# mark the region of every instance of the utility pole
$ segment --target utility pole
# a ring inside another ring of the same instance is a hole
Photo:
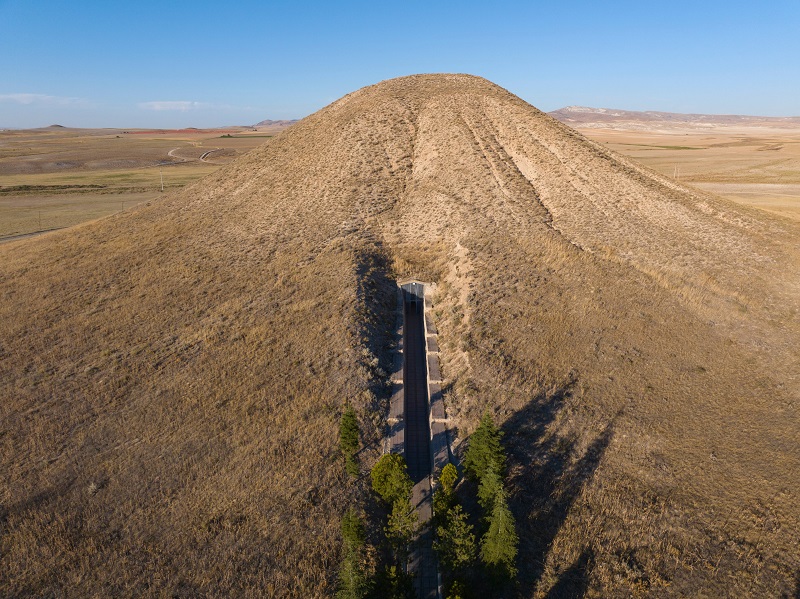
[[[163,177],[163,173],[162,169],[160,169],[161,185],[161,192],[165,191],[164,190]]]

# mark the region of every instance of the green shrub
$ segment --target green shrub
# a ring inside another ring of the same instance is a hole
[[[400,499],[408,500],[411,494],[413,483],[408,474],[405,460],[401,455],[389,453],[382,456],[373,468],[371,472],[372,488],[386,503],[391,505]]]

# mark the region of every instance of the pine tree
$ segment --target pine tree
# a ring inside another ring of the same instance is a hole
[[[389,516],[386,530],[387,536],[394,546],[400,549],[406,545],[412,540],[416,533],[418,528],[418,516],[416,511],[411,504],[409,498],[397,498],[392,505],[392,511]]]
[[[504,489],[501,488],[495,495],[492,511],[489,520],[489,527],[482,540],[481,547],[481,559],[497,580],[512,580],[516,575],[517,570],[515,565],[518,549],[518,538],[515,528],[514,518],[508,506]]]
[[[359,470],[355,456],[359,449],[359,432],[358,423],[355,411],[349,403],[346,406],[340,422],[340,448],[345,458],[346,464],[346,471],[352,476],[359,476]]]
[[[349,551],[346,555],[339,572],[339,583],[336,595],[337,599],[362,599],[366,596],[368,589],[368,582],[366,576],[361,567],[358,554]]]
[[[359,551],[364,545],[366,540],[364,523],[354,509],[350,508],[343,516],[341,526],[344,545],[346,551]]]
[[[418,599],[413,587],[413,577],[409,574],[405,573],[402,569],[395,565],[391,565],[377,575],[370,599]]]
[[[468,595],[468,587],[463,581],[459,580],[455,580],[447,587],[445,595],[445,599],[465,599]]]
[[[478,427],[470,438],[464,461],[464,469],[470,477],[480,482],[485,475],[489,465],[493,464],[498,475],[502,478],[505,472],[506,459],[505,452],[501,444],[502,432],[496,426],[491,415],[487,412],[483,417]]]
[[[447,463],[443,468],[439,478],[440,488],[448,493],[452,494],[458,479],[458,474],[455,466],[451,463]]]
[[[443,522],[446,515],[455,504],[457,500],[454,491],[458,476],[457,470],[453,464],[448,463],[443,468],[439,478],[439,484],[434,494],[433,501],[433,508],[434,516],[439,520]]]
[[[436,528],[437,538],[433,545],[443,567],[451,573],[456,573],[468,567],[476,558],[476,539],[472,531],[472,527],[467,520],[467,516],[461,505],[455,505],[446,515],[444,524]]]
[[[489,462],[486,470],[483,476],[480,480],[478,488],[478,502],[485,511],[491,513],[494,500],[497,493],[502,489],[503,483],[494,462]]]
[[[399,499],[409,500],[413,483],[407,472],[406,462],[401,455],[389,453],[382,456],[371,471],[371,477],[373,490],[384,499],[387,504],[392,504]]]
[[[362,550],[365,543],[364,523],[352,507],[343,516],[341,526],[345,552],[345,556],[339,571],[339,584],[336,596],[340,599],[364,599],[368,590],[368,581],[362,566]]]

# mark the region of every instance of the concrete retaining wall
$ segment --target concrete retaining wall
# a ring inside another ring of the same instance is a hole
[[[431,453],[433,481],[437,480],[442,469],[450,460],[448,432],[448,422],[445,411],[441,386],[442,380],[439,364],[439,354],[438,333],[430,311],[430,295],[432,291],[430,286],[425,285],[425,306],[424,317],[428,370],[429,413],[431,436]]]

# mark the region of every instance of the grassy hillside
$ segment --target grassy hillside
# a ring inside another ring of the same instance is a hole
[[[521,533],[519,596],[778,596],[795,592],[800,567],[798,316],[800,289],[798,225],[683,188],[586,139],[486,80],[454,74],[393,79],[346,96],[190,188],[137,210],[63,232],[0,246],[0,413],[2,449],[0,590],[11,596],[41,594],[331,596],[339,557],[338,518],[349,501],[336,444],[337,419],[346,397],[356,404],[368,444],[378,440],[385,414],[385,367],[390,354],[394,278],[412,276],[437,283],[435,303],[447,404],[461,441],[487,408],[499,418],[510,450],[511,504]],[[374,446],[360,457],[366,468],[378,452]]]

